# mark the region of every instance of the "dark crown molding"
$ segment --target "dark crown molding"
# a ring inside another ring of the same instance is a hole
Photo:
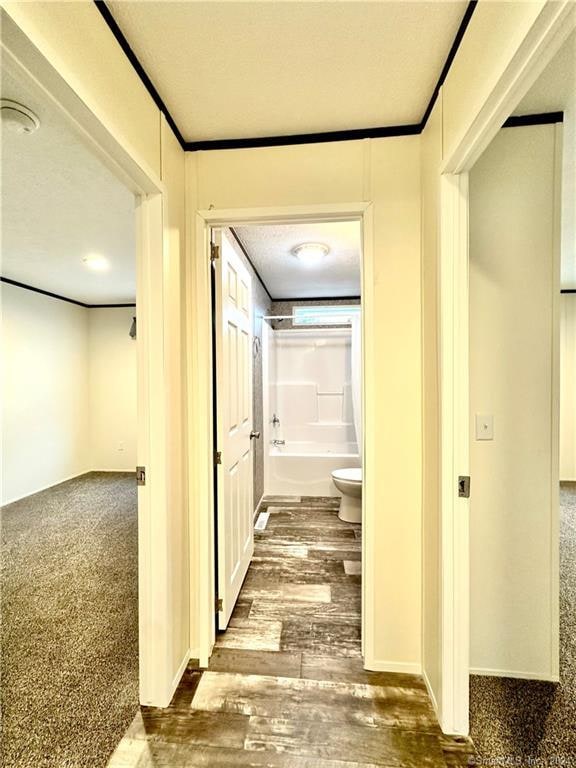
[[[183,149],[189,152],[231,149],[243,149],[358,140],[369,138],[385,138],[420,134],[424,129],[436,102],[439,92],[445,81],[477,5],[479,0],[469,0],[451,47],[420,123],[401,125],[289,135],[283,135],[248,138],[205,140],[201,141],[186,141],[160,95],[121,30],[107,6],[105,0],[94,0],[95,5],[158,108],[166,119]],[[508,118],[502,127],[515,127],[562,122],[563,118],[562,111],[542,114]]]
[[[479,0],[469,0],[464,14],[442,70],[420,123],[395,126],[390,126],[290,135],[248,138],[195,141],[185,141],[182,135],[164,102],[123,34],[104,0],[93,0],[108,26],[157,106],[165,116],[180,144],[185,151],[202,151],[280,146],[355,140],[369,138],[382,138],[420,134],[425,127],[440,90],[447,76]]]
[[[94,0],[95,5],[139,77],[151,97],[160,111],[165,117],[173,132],[183,149],[185,149],[186,143],[177,125],[160,95],[138,59],[107,6],[104,0]]]
[[[512,116],[507,119],[503,125],[503,128],[553,124],[563,122],[564,115],[563,111],[557,111],[555,112],[543,113],[519,116]]]
[[[100,304],[89,304],[67,297],[39,288],[22,283],[6,277],[0,276],[0,282],[52,298],[79,306],[83,308],[91,309],[100,308],[113,308],[136,307],[135,303]]]

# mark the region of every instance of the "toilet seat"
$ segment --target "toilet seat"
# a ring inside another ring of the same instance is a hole
[[[362,483],[362,468],[345,468],[332,471],[332,477],[339,480],[351,483]]]

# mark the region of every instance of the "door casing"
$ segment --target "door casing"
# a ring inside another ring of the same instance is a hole
[[[458,496],[458,475],[469,475],[469,299],[468,276],[469,251],[468,234],[468,174],[517,105],[547,66],[576,26],[576,6],[569,0],[547,0],[529,33],[522,43],[451,154],[443,159],[440,182],[439,309],[439,371],[441,398],[440,419],[440,442],[441,476],[440,509],[442,554],[440,580],[441,606],[441,675],[443,695],[442,709],[437,712],[443,732],[458,735],[469,735],[469,500]]]
[[[189,328],[194,328],[193,343],[189,345],[189,376],[190,388],[189,409],[190,429],[205,436],[205,441],[196,444],[189,454],[191,490],[209,503],[202,504],[196,529],[191,525],[191,547],[197,547],[198,555],[197,567],[191,569],[192,621],[196,623],[198,645],[195,651],[202,666],[207,666],[215,640],[214,606],[216,597],[215,587],[214,502],[212,453],[213,413],[211,370],[213,364],[211,343],[210,234],[210,228],[257,224],[346,221],[360,221],[362,232],[362,286],[363,330],[370,327],[372,306],[365,290],[366,275],[371,274],[373,254],[373,226],[372,203],[359,203],[240,209],[213,209],[196,212],[195,272],[190,274],[189,295],[194,298],[189,304]],[[365,474],[363,492],[363,523],[365,534],[362,539],[362,640],[365,665],[369,668],[373,657],[373,617],[367,607],[372,605],[374,591],[372,517],[368,512],[371,487],[371,479],[366,448],[369,442],[375,396],[371,386],[371,368],[373,361],[365,351],[363,361],[364,433]],[[198,375],[202,369],[206,375]]]

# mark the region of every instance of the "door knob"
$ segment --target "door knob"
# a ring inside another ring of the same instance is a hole
[[[257,438],[257,439],[260,438],[260,431],[251,431],[250,435],[250,439]]]

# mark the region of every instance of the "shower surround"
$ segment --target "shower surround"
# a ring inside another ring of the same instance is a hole
[[[265,469],[265,494],[334,496],[339,494],[331,479],[331,472],[336,469],[361,466],[353,415],[352,378],[351,363],[352,357],[351,328],[299,329],[274,330],[266,322],[263,333],[264,411]],[[274,415],[280,421],[277,425],[272,423]]]

